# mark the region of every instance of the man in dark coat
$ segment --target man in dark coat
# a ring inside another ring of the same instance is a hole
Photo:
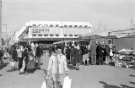
[[[70,61],[70,53],[71,51],[69,46],[67,46],[66,51],[66,56],[68,64],[72,63]]]
[[[42,64],[41,61],[41,56],[43,52],[42,51],[42,50],[39,45],[38,45],[36,49],[36,53],[37,65],[39,69],[41,64]]]
[[[106,53],[105,45],[102,45],[103,53],[102,51],[103,55],[103,63],[105,63],[106,59],[107,51]]]
[[[108,64],[109,64],[110,56],[110,49],[109,45],[105,45],[106,54],[106,58],[105,63]]]
[[[17,51],[15,46],[12,51],[12,59],[15,61],[19,60],[17,58]]]
[[[71,56],[70,54],[71,58],[71,63],[74,67],[76,65],[75,58],[75,53],[76,51],[74,47],[72,45],[71,50],[71,54],[70,52]]]
[[[4,54],[4,52],[1,48],[0,51],[0,64],[3,63],[2,58]]]
[[[39,45],[36,49],[36,57],[40,58],[42,54],[42,50]]]
[[[102,47],[100,43],[97,45],[96,51],[97,57],[96,58],[96,62],[98,65],[102,65],[103,63],[103,52],[104,52]]]

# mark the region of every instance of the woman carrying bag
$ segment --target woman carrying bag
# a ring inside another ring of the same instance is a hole
[[[53,52],[50,58],[48,68],[48,73],[50,76],[50,73],[53,80],[54,86],[54,88],[62,88],[63,84],[64,78],[66,75],[68,71],[66,59],[66,56],[62,54],[62,52],[61,48],[57,48],[57,50],[54,49],[52,52]]]

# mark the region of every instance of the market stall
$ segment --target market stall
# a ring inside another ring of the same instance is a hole
[[[116,47],[116,51],[117,50],[114,54],[113,59],[114,64],[115,62],[115,66],[120,67],[124,67],[128,68],[131,67],[135,67],[135,33],[134,35],[135,28],[128,28],[130,29],[122,30],[121,30],[110,32],[111,37],[112,35],[118,37],[116,38],[111,39],[113,40],[113,45],[117,46]]]

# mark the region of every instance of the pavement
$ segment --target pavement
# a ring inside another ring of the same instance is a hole
[[[135,88],[135,69],[125,68],[121,68],[105,65],[91,65],[87,66],[80,66],[80,70],[70,70],[69,75],[72,80],[72,88]],[[33,73],[29,74],[19,75],[19,71],[9,72],[8,71],[10,68],[10,66],[8,65],[0,69],[0,88],[41,88],[41,84],[42,84],[44,80],[43,77],[44,74],[43,73],[41,70],[37,70]],[[47,63],[48,60],[44,59],[47,58],[43,56],[42,59],[45,62],[43,66],[41,66],[45,69],[47,65],[48,61]]]

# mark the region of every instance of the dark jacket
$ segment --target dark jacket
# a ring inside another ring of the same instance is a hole
[[[0,50],[0,58],[3,57],[4,53],[4,51],[2,50]]]
[[[42,50],[39,45],[36,49],[36,55],[37,57],[41,57],[42,53]]]
[[[96,52],[97,56],[103,56],[103,53],[104,51],[101,45],[98,45],[96,49]]]
[[[109,56],[110,54],[110,47],[107,45],[105,45],[106,56]]]

